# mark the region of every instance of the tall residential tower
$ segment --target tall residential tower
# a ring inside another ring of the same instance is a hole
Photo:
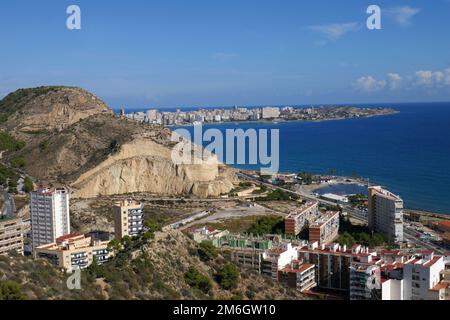
[[[69,202],[69,191],[65,188],[58,188],[54,189],[44,188],[39,188],[38,190],[30,193],[30,208],[32,245],[33,251],[36,247],[56,242],[56,239],[70,233]]]
[[[368,219],[369,229],[375,232],[378,232],[385,235],[391,240],[398,242],[403,242],[403,200],[398,196],[378,186],[368,188]]]
[[[143,231],[144,225],[144,221],[143,204],[136,202],[132,200],[124,200],[119,202],[115,203],[113,209],[115,225],[115,238],[119,240],[127,236],[133,237],[139,235]]]

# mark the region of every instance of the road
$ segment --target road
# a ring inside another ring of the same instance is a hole
[[[272,190],[277,189],[282,190],[288,193],[296,195],[308,200],[316,201],[322,204],[333,206],[337,205],[336,203],[322,199],[313,195],[302,192],[296,192],[291,190],[276,186],[267,182],[263,182],[256,178],[240,172],[236,175],[245,180],[249,180],[264,185]],[[446,251],[442,248],[433,244],[425,242],[417,238],[413,232],[404,228],[404,237],[408,240],[420,246],[437,252],[442,254]],[[367,224],[367,217],[363,216],[359,211],[354,209],[348,205],[340,205],[344,211],[346,211],[349,215],[351,217]]]

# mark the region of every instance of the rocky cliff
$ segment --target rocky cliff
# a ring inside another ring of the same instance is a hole
[[[171,141],[171,134],[170,130],[157,126],[144,125],[131,120],[118,118],[100,99],[82,89],[61,87],[47,87],[22,90],[6,97],[0,104],[0,114],[4,119],[0,129],[21,140],[26,141],[26,145],[22,150],[5,155],[7,160],[20,158],[24,160],[24,170],[36,179],[47,182],[67,184],[73,187],[74,195],[80,197],[90,197],[137,192],[146,192],[161,195],[186,195],[191,194],[201,197],[216,196],[231,191],[236,180],[233,170],[219,163],[212,156],[205,164],[176,164],[171,159],[172,148],[176,144]]]

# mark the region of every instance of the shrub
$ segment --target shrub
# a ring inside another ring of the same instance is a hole
[[[218,256],[218,252],[211,241],[204,241],[200,243],[198,251],[200,257],[202,261],[206,261],[211,260],[217,257]]]
[[[15,168],[24,168],[26,166],[26,162],[24,158],[22,157],[18,157],[11,160],[11,166],[13,166]]]
[[[24,180],[24,184],[23,191],[27,193],[28,193],[34,190],[34,188],[33,181],[28,177],[27,176]]]
[[[226,264],[218,273],[216,278],[218,283],[223,289],[228,290],[234,289],[237,288],[240,275],[240,273],[236,266],[232,264]]]
[[[187,284],[192,287],[200,290],[204,293],[206,294],[211,290],[212,286],[211,280],[206,276],[200,273],[196,268],[192,267],[190,267],[188,271],[185,273],[184,277]]]
[[[23,300],[26,298],[25,296],[22,292],[21,286],[16,282],[12,281],[0,281],[0,300]]]
[[[284,232],[284,226],[283,219],[280,217],[271,216],[267,216],[259,219],[246,231],[249,233],[262,235],[265,234],[283,234]]]

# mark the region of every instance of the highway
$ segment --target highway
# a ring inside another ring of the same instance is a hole
[[[291,190],[276,186],[267,182],[263,182],[256,178],[238,171],[237,175],[244,180],[248,180],[264,185],[272,190],[277,189],[285,191],[285,192],[299,196],[307,200],[317,201],[321,204],[333,206],[337,205],[336,203],[322,199],[313,195],[302,192],[296,192]],[[422,240],[417,238],[415,233],[405,228],[404,229],[404,238],[416,244],[421,247],[429,249],[441,254],[445,252],[446,250],[436,245],[422,241]],[[366,224],[367,224],[367,217],[363,216],[360,212],[354,209],[348,205],[340,205],[343,211],[347,212],[349,216]]]

